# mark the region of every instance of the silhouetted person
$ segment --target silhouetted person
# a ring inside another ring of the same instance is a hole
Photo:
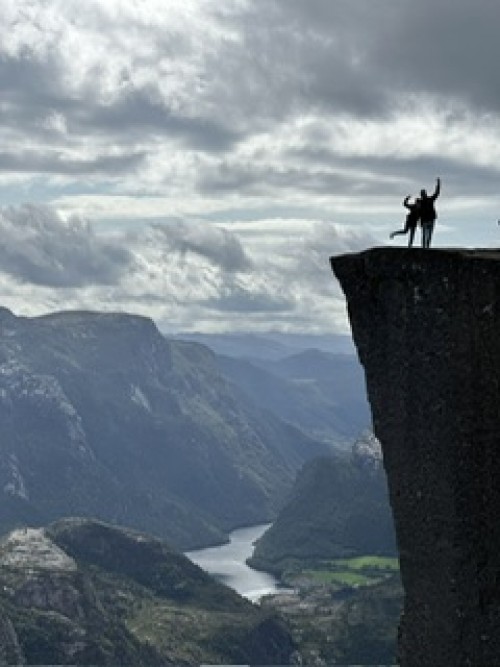
[[[414,203],[409,203],[411,196],[410,194],[404,199],[403,204],[409,211],[407,215],[404,228],[401,230],[393,232],[389,235],[392,240],[396,235],[404,235],[409,233],[409,238],[408,247],[412,246],[418,222],[421,214],[420,199],[415,199]]]
[[[440,178],[437,178],[435,191],[430,197],[425,190],[421,190],[421,210],[420,215],[422,230],[422,248],[430,248],[434,226],[437,216],[434,205],[434,203],[440,193]]]

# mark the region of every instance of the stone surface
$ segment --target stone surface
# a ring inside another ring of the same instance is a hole
[[[365,372],[375,434],[381,441],[397,535],[405,597],[404,610],[400,625],[399,660],[404,667],[500,665],[500,250],[431,250],[392,248],[376,248],[365,252],[331,258],[332,267],[346,295],[353,335]]]

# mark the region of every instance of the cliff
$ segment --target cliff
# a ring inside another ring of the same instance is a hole
[[[399,658],[403,667],[500,665],[500,250],[435,250],[376,248],[362,253],[331,258],[332,267],[346,295],[354,340],[365,371],[375,435],[381,440],[398,543],[405,600],[400,627]]]

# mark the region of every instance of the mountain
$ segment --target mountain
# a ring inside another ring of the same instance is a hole
[[[355,354],[354,346],[350,336],[331,334],[326,335],[312,334],[290,334],[271,332],[263,334],[237,333],[211,334],[196,332],[177,333],[175,337],[183,340],[201,343],[207,346],[215,352],[220,355],[253,360],[277,360],[299,353],[308,349],[317,349],[332,354]]]
[[[0,310],[0,528],[4,531],[16,525],[42,525],[66,515],[95,517],[121,525],[128,525],[168,539],[183,550],[221,541],[232,527],[271,520],[292,484],[296,472],[305,461],[326,451],[326,447],[270,413],[238,401],[232,388],[219,371],[214,353],[200,344],[165,339],[150,319],[130,315],[83,312],[56,313],[36,318],[17,317],[5,309]]]
[[[371,434],[367,433],[353,445],[350,457],[340,455],[317,459],[305,465],[299,474],[290,499],[272,526],[258,541],[251,561],[251,566],[281,574],[297,561],[309,562],[362,555],[396,555],[396,548],[392,516],[388,499],[385,474],[381,464],[380,445]]]
[[[283,664],[289,662],[295,647],[284,624],[275,614],[263,611],[213,579],[186,558],[161,541],[142,534],[93,521],[73,519],[55,523],[46,528],[16,530],[0,541],[0,664],[187,665],[226,663]]]
[[[227,378],[242,391],[248,399],[294,425],[315,438],[319,438],[337,445],[345,445],[370,424],[371,419],[368,406],[362,368],[354,355],[331,354],[317,349],[309,349],[278,360],[248,360],[225,356],[219,356],[221,369]]]

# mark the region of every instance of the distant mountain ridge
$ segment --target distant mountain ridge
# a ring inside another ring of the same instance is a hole
[[[176,335],[175,339],[185,339],[203,343],[216,353],[221,369],[229,381],[241,392],[241,400],[255,404],[297,427],[311,436],[340,447],[348,446],[361,430],[370,427],[371,417],[366,395],[364,374],[356,355],[351,337],[342,335],[288,334],[275,333],[257,334],[233,333],[217,334],[187,333]]]
[[[186,549],[223,540],[226,531],[238,525],[256,523],[272,519],[299,469],[306,460],[326,452],[325,446],[260,408],[239,402],[218,367],[215,355],[201,344],[166,339],[148,318],[119,313],[65,312],[34,318],[17,317],[4,308],[0,312],[0,530],[21,524],[40,525],[66,515],[92,516],[159,535]]]
[[[167,336],[189,341],[197,342],[205,345],[220,355],[249,359],[271,360],[275,361],[304,351],[308,349],[315,349],[332,354],[355,354],[354,343],[349,335],[329,334],[292,334],[273,332],[261,333],[220,333],[183,332],[172,335],[166,334]]]
[[[228,379],[243,392],[248,399],[294,425],[315,438],[319,438],[338,446],[348,446],[361,431],[369,426],[371,420],[366,395],[363,372],[358,361],[353,355],[333,354],[317,349],[308,349],[277,360],[243,359],[227,356],[219,356],[221,368]]]

